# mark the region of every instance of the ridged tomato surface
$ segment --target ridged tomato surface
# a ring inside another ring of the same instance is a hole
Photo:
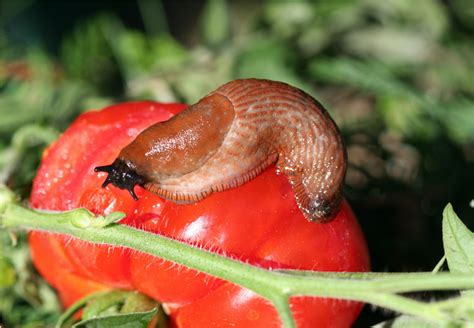
[[[355,217],[348,204],[344,201],[336,218],[328,223],[321,224],[308,222],[297,208],[292,190],[285,176],[277,174],[275,167],[271,167],[251,181],[240,187],[214,194],[196,204],[178,205],[164,200],[138,187],[134,188],[140,200],[135,202],[127,192],[110,185],[100,188],[106,174],[94,172],[94,167],[112,163],[122,148],[132,141],[142,130],[154,123],[166,120],[186,107],[181,104],[163,104],[151,102],[137,102],[120,104],[81,115],[54,144],[47,149],[34,182],[30,203],[33,208],[52,210],[68,210],[84,206],[96,214],[107,214],[120,210],[128,215],[120,223],[183,241],[202,248],[269,269],[286,268],[322,271],[369,271],[369,259],[365,241]],[[136,289],[166,304],[174,324],[179,327],[278,327],[280,323],[274,308],[257,295],[230,283],[146,254],[132,252],[128,249],[91,244],[64,236],[32,232],[29,238],[34,262],[40,272],[58,291],[66,306],[89,293],[106,288]],[[291,299],[291,307],[299,327],[349,327],[361,309],[360,303],[321,298],[300,297]]]

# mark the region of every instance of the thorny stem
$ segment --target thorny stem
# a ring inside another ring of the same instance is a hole
[[[125,247],[153,255],[223,279],[249,289],[264,297],[272,303],[278,311],[284,327],[295,327],[288,300],[291,296],[302,295],[334,298],[365,302],[421,318],[428,321],[447,322],[452,319],[445,310],[434,303],[425,303],[401,296],[395,293],[433,290],[474,289],[474,276],[470,274],[449,273],[445,272],[434,274],[430,272],[424,273],[328,273],[290,270],[272,271],[249,265],[220,255],[196,248],[175,240],[115,223],[102,227],[96,227],[89,225],[82,227],[76,223],[95,219],[93,214],[84,209],[56,213],[35,211],[16,204],[12,197],[2,197],[2,192],[9,192],[0,188],[0,214],[3,226],[9,228],[19,228],[46,231],[71,236],[84,241]]]

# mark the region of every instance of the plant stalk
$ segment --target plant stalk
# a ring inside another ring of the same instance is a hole
[[[79,227],[73,223],[85,218],[93,220],[94,216],[89,211],[82,209],[66,212],[51,213],[31,210],[11,202],[4,207],[2,222],[4,227],[39,230],[66,235],[93,243],[107,244],[115,246],[124,247],[150,254],[223,279],[252,290],[272,302],[279,312],[284,327],[295,327],[288,302],[289,297],[302,295],[335,298],[365,302],[433,321],[446,320],[446,314],[431,304],[420,302],[394,294],[402,292],[428,290],[474,289],[474,276],[466,274],[441,273],[435,274],[430,272],[411,274],[397,273],[393,274],[379,273],[313,273],[306,271],[299,272],[294,270],[273,271],[246,264],[239,261],[206,251],[172,239],[114,223],[102,228],[86,227]]]

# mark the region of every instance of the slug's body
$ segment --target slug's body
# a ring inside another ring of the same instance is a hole
[[[308,220],[327,220],[334,215],[342,199],[341,190],[346,168],[346,155],[342,140],[337,128],[323,107],[314,99],[300,90],[283,83],[254,79],[232,81],[222,86],[168,121],[155,124],[139,134],[135,140],[121,151],[116,161],[109,166],[99,167],[95,170],[110,173],[103,185],[111,183],[123,189],[128,189],[136,199],[133,188],[137,184],[158,195],[179,203],[196,202],[212,193],[239,186],[255,177],[270,165],[276,163],[278,167],[288,178],[294,190],[297,204]]]

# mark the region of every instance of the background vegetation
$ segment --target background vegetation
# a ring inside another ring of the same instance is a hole
[[[469,227],[473,228],[474,165],[474,3],[468,0],[442,0],[232,1],[168,1],[150,0],[86,2],[68,1],[0,0],[0,183],[5,183],[26,200],[44,146],[56,138],[79,113],[118,102],[134,99],[150,99],[167,102],[176,101],[192,103],[221,84],[236,78],[254,77],[278,80],[300,87],[320,100],[332,114],[344,134],[350,161],[345,192],[359,219],[367,237],[375,271],[419,271],[432,269],[443,254],[441,236],[441,211],[449,201]],[[55,295],[31,268],[23,234],[18,236],[18,247],[12,248],[8,233],[1,231],[0,268],[1,275],[0,321],[24,327],[56,320],[59,309]],[[361,327],[378,322],[391,314],[367,308],[358,323]]]

